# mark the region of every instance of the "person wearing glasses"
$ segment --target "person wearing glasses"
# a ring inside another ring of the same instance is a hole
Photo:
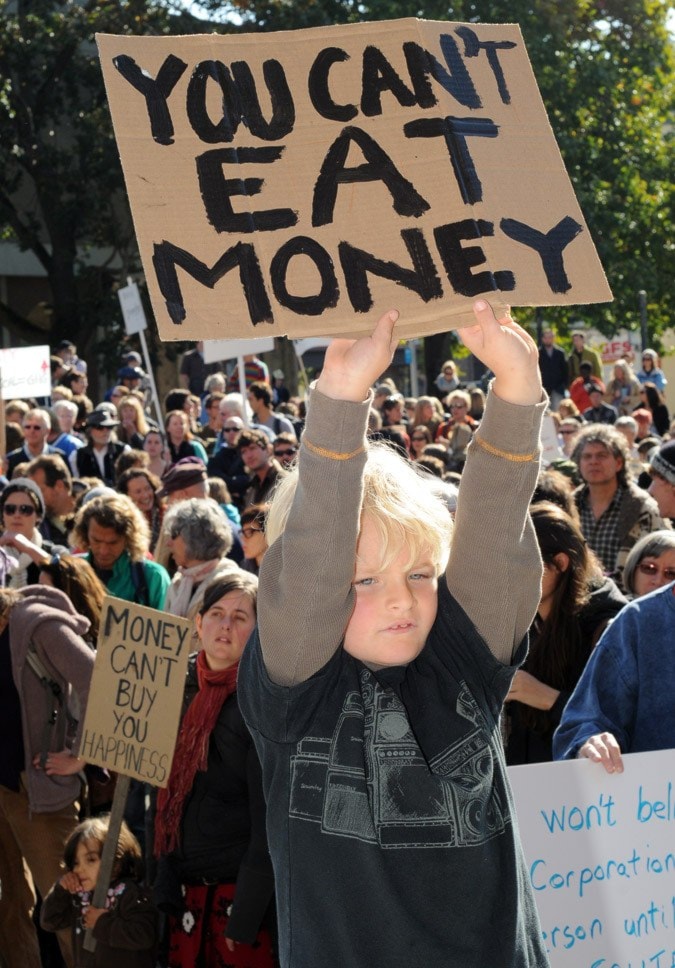
[[[292,466],[297,456],[298,450],[298,441],[295,435],[290,433],[282,432],[275,439],[273,446],[273,454],[283,469],[287,469]]]
[[[626,560],[623,573],[623,582],[627,594],[632,599],[637,599],[675,581],[675,532],[671,530],[658,530],[642,538],[631,550]]]
[[[11,479],[15,468],[20,464],[31,461],[45,454],[57,454],[64,457],[64,453],[59,449],[47,443],[48,436],[51,431],[51,421],[49,413],[42,409],[31,409],[22,417],[22,427],[24,434],[24,440],[23,445],[7,454],[5,472],[7,477]]]
[[[457,390],[450,394],[446,402],[450,416],[450,419],[441,424],[436,433],[436,440],[448,440],[452,448],[451,436],[456,427],[463,424],[469,427],[472,433],[477,428],[478,424],[470,415],[471,399],[467,391]]]
[[[268,548],[265,532],[266,519],[270,504],[256,504],[249,507],[242,513],[241,518],[242,525],[240,535],[245,557],[240,567],[244,570],[257,575],[264,556]]]
[[[221,478],[226,485],[236,507],[240,510],[244,507],[244,494],[250,483],[237,445],[244,426],[243,420],[238,416],[229,415],[224,418],[222,429],[207,466],[208,475]]]
[[[18,478],[9,483],[0,496],[0,512],[2,516],[3,531],[0,537],[0,544],[12,559],[5,581],[7,587],[18,588],[37,583],[39,579],[40,565],[44,559],[59,550],[67,553],[67,548],[53,543],[43,538],[38,529],[45,514],[45,506],[41,491],[35,482],[27,478]]]
[[[668,382],[664,374],[659,365],[659,358],[657,352],[652,349],[645,349],[642,354],[642,366],[641,370],[637,372],[636,377],[641,384],[648,382],[653,382],[659,391],[663,393]]]

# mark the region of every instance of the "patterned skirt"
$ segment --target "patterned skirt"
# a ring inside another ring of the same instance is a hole
[[[181,916],[169,918],[170,934],[168,968],[276,968],[277,962],[274,955],[271,935],[265,928],[261,928],[254,944],[236,944],[233,952],[226,945],[225,935],[235,891],[235,884],[214,885],[184,885],[184,910]]]

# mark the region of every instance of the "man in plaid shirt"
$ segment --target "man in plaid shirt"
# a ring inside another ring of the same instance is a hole
[[[582,531],[589,545],[599,558],[604,571],[614,579],[620,587],[623,568],[628,553],[639,538],[655,530],[667,527],[659,513],[658,506],[648,493],[635,485],[629,478],[629,453],[626,439],[610,425],[591,424],[579,433],[573,455],[584,483],[574,493]]]

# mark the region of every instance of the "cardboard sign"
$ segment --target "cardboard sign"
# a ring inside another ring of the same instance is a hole
[[[407,19],[285,32],[175,37],[97,35],[102,67],[144,269],[161,339],[175,340],[288,335],[292,337],[354,335],[370,332],[375,318],[393,305],[402,312],[396,333],[405,339],[471,323],[472,299],[485,294],[494,306],[582,304],[611,300],[611,294],[556,145],[518,26],[444,23]]]
[[[204,340],[203,355],[205,363],[219,362],[236,358],[249,354],[257,354],[274,351],[274,338],[242,340]]]
[[[515,798],[519,827],[552,968],[673,968],[675,957],[675,750],[624,756],[624,774],[611,775],[586,759],[508,769]]]
[[[4,349],[0,350],[0,393],[3,400],[43,397],[51,395],[50,349],[48,345],[33,346]]]
[[[79,753],[88,762],[160,787],[167,785],[177,734],[183,697],[192,623],[185,619],[108,596],[104,601],[96,656]]]

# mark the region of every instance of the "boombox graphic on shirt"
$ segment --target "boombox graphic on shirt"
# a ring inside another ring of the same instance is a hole
[[[319,823],[323,833],[376,843],[383,848],[428,848],[478,845],[500,834],[508,822],[504,800],[493,780],[493,757],[478,707],[463,683],[456,704],[456,714],[466,726],[466,731],[451,745],[429,762],[424,756],[412,732],[403,703],[393,691],[384,688],[366,668],[361,673],[361,691],[348,693],[332,737],[304,737],[291,760],[290,818]]]

